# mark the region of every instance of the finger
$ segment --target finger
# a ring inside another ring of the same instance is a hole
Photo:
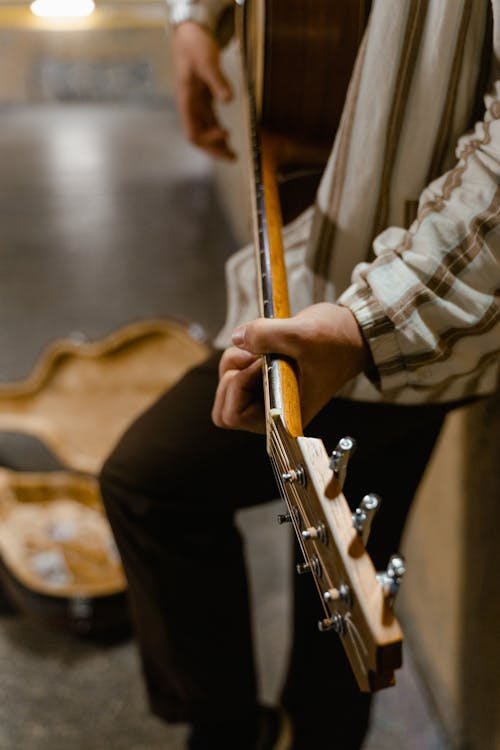
[[[262,372],[260,362],[256,361],[243,370],[232,370],[225,372],[220,381],[215,395],[212,413],[212,419],[217,426],[228,429],[241,429],[256,432],[262,432],[265,428],[262,398]]]
[[[202,150],[208,155],[213,158],[218,159],[222,159],[228,161],[235,161],[237,158],[236,154],[230,149],[224,146],[218,147],[203,147]]]
[[[232,100],[233,96],[231,85],[220,69],[218,62],[214,63],[206,65],[200,73],[201,76],[210,89],[214,97],[219,101],[223,103],[226,103]]]
[[[229,145],[227,131],[219,127],[204,131],[199,131],[192,140],[193,143],[204,150],[208,153],[232,160],[236,159],[236,155]]]
[[[242,369],[248,366],[259,357],[251,353],[240,349],[236,347],[229,347],[224,352],[219,363],[219,379],[223,376],[226,371],[233,370]]]
[[[232,343],[237,347],[255,354],[281,354],[296,359],[300,352],[301,330],[301,323],[294,319],[287,318],[277,319],[259,318],[236,328],[232,335]]]
[[[218,124],[212,105],[213,97],[211,92],[208,88],[205,83],[195,76],[191,75],[185,78],[176,80],[176,96],[179,113],[187,131],[193,130],[208,129]]]
[[[235,153],[228,144],[226,131],[218,127],[205,131],[202,125],[189,115],[183,119],[183,128],[187,138],[191,144],[205,151],[206,153],[216,157],[220,157],[232,160],[236,159]]]
[[[211,155],[228,159],[235,159],[236,155],[228,144],[228,133],[226,129],[220,126],[212,112],[211,105],[207,102],[204,106],[200,106],[200,102],[186,98],[179,106],[183,128],[187,138],[192,144],[202,149]]]

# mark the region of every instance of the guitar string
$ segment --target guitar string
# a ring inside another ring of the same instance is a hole
[[[277,465],[281,461],[281,469],[289,470],[288,462],[286,460],[286,454],[279,439],[279,433],[275,424],[271,421],[270,426],[270,432],[271,440],[278,450],[273,457]],[[302,512],[302,519],[305,515],[304,510],[304,506],[297,487],[295,483],[288,483],[287,487],[298,507]],[[292,512],[292,522],[296,531],[297,538],[305,561],[309,563],[309,558],[304,541],[301,535],[301,530],[297,526]],[[323,591],[319,581],[311,569],[311,570],[326,617],[330,615],[329,611],[323,597]],[[282,478],[282,472],[280,472],[279,485],[284,498],[288,498],[288,493],[284,486]],[[299,491],[303,491],[301,487]]]
[[[270,433],[271,441],[276,449],[271,457],[277,478],[279,488],[287,506],[291,505],[287,502],[288,494],[283,478],[284,471],[289,469],[286,460],[286,455],[278,438],[276,425],[272,421],[270,424]],[[293,508],[289,507],[293,525],[296,531],[298,541],[305,560],[308,559],[305,549],[305,545],[301,536],[301,531],[298,527],[297,519],[293,516]],[[288,489],[293,495],[299,511],[302,510],[302,518],[304,515],[303,505],[299,496],[296,488],[293,484],[289,484]]]
[[[288,502],[289,492],[303,520],[305,518],[304,505],[302,495],[303,489],[298,490],[294,483],[288,483],[286,490],[283,478],[283,470],[288,471],[290,467],[287,464],[285,452],[279,436],[278,430],[273,420],[269,420],[271,445],[274,449],[273,455],[270,455],[272,468],[281,496],[289,510],[298,541],[305,561],[309,561],[299,525],[293,511],[293,505]],[[257,131],[253,121],[251,129],[252,134],[251,151],[254,158],[253,163],[256,183],[260,185],[260,167]],[[330,613],[323,598],[323,593],[315,574],[313,572],[313,579],[316,585],[325,614],[329,617]],[[261,258],[259,264],[262,282],[265,276]],[[264,232],[262,217],[257,209],[259,224]],[[256,114],[251,109],[250,120]],[[361,657],[356,649],[357,658],[361,662]],[[255,202],[258,203],[256,188],[255,193]],[[265,285],[263,283],[261,292]]]
[[[317,589],[320,601],[322,605],[325,614],[328,618],[330,614],[323,598],[323,589],[311,566],[310,571]],[[297,540],[301,549],[304,560],[309,563],[309,557],[306,551],[305,545],[301,536],[301,531],[296,522],[292,520],[296,535]],[[281,481],[277,478],[277,480],[281,488],[282,495],[286,498],[287,494]],[[277,477],[279,472],[274,459],[270,459],[272,463]],[[286,504],[289,505],[288,501],[284,500]]]
[[[346,624],[349,638],[353,646],[353,649],[361,670],[365,675],[368,671],[366,661],[368,655],[368,651],[365,645],[358,629],[352,617],[352,612],[347,612],[344,617]],[[282,494],[287,495],[282,478],[282,474],[278,470],[279,465],[283,468],[290,469],[285,463],[287,457],[275,423],[271,420],[270,425],[270,430],[271,442],[275,449],[274,455],[271,457],[273,468],[277,477]],[[303,508],[302,498],[299,496],[303,492],[302,488],[298,488],[293,482],[289,486],[289,490],[293,493],[295,501]],[[320,594],[325,613],[329,616],[330,614],[323,600],[321,588],[315,576],[315,581]],[[305,559],[308,559],[302,539],[300,537],[300,528],[297,533],[302,551]]]
[[[368,656],[368,650],[364,643],[358,628],[353,620],[351,612],[347,612],[344,616],[344,621],[347,628],[347,635],[352,646],[354,654],[359,666],[360,671],[364,674],[368,674],[368,669],[366,665],[366,661]],[[281,491],[282,495],[287,496],[279,467],[284,468],[290,468],[284,465],[283,460],[286,456],[281,443],[278,439],[279,435],[276,426],[272,422],[271,429],[271,440],[277,451],[271,458],[271,464]],[[290,488],[296,499],[300,495],[293,483]],[[307,556],[304,550],[305,546],[299,536],[299,542],[305,559],[307,560]],[[315,576],[315,582],[321,595],[321,588]],[[327,615],[329,615],[326,605],[322,602]],[[300,536],[300,528],[296,533]]]

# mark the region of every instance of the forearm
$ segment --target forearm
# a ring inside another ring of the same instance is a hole
[[[352,284],[338,301],[354,313],[371,351],[377,371],[376,384],[385,395],[392,397],[405,387],[428,394],[429,400],[440,400],[493,390],[498,377],[500,342],[500,315],[498,301],[500,286],[500,123],[498,117],[500,107],[499,88],[488,101],[488,110],[485,120],[477,126],[473,135],[463,138],[457,150],[458,162],[455,168],[427,188],[420,200],[418,219],[408,232],[390,229],[375,240],[376,260],[372,263],[359,265],[355,270]]]

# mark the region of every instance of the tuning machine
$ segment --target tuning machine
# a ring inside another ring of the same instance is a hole
[[[330,467],[334,473],[341,488],[344,486],[346,476],[348,463],[351,456],[356,448],[356,442],[354,438],[347,436],[340,439],[331,455],[330,462]]]
[[[302,524],[299,511],[296,506],[283,513],[278,514],[276,520],[279,525],[293,524],[295,521],[296,527],[300,528]]]
[[[316,578],[322,578],[323,573],[320,561],[318,557],[313,554],[310,559],[305,561],[301,563],[296,563],[296,570],[297,574],[302,575],[306,573],[313,573]]]
[[[399,554],[393,554],[389,560],[386,571],[377,573],[377,578],[383,589],[389,604],[392,607],[399,591],[401,582],[406,570],[406,565],[404,557]]]
[[[329,604],[333,604],[340,601],[350,608],[353,606],[353,597],[350,589],[348,585],[344,584],[340,584],[339,588],[331,588],[324,592],[323,595],[324,600]]]
[[[369,493],[363,497],[360,504],[352,515],[353,525],[361,537],[366,546],[370,534],[372,521],[375,515],[379,509],[381,504],[381,500],[380,496],[374,493]]]
[[[344,618],[340,612],[335,612],[331,616],[324,618],[318,622],[318,628],[320,632],[326,632],[332,630],[340,636],[345,635],[346,631],[346,624]]]

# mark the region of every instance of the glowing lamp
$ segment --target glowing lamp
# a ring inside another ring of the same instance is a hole
[[[30,7],[34,15],[43,18],[82,18],[91,15],[95,8],[95,4],[93,0],[34,0]]]

